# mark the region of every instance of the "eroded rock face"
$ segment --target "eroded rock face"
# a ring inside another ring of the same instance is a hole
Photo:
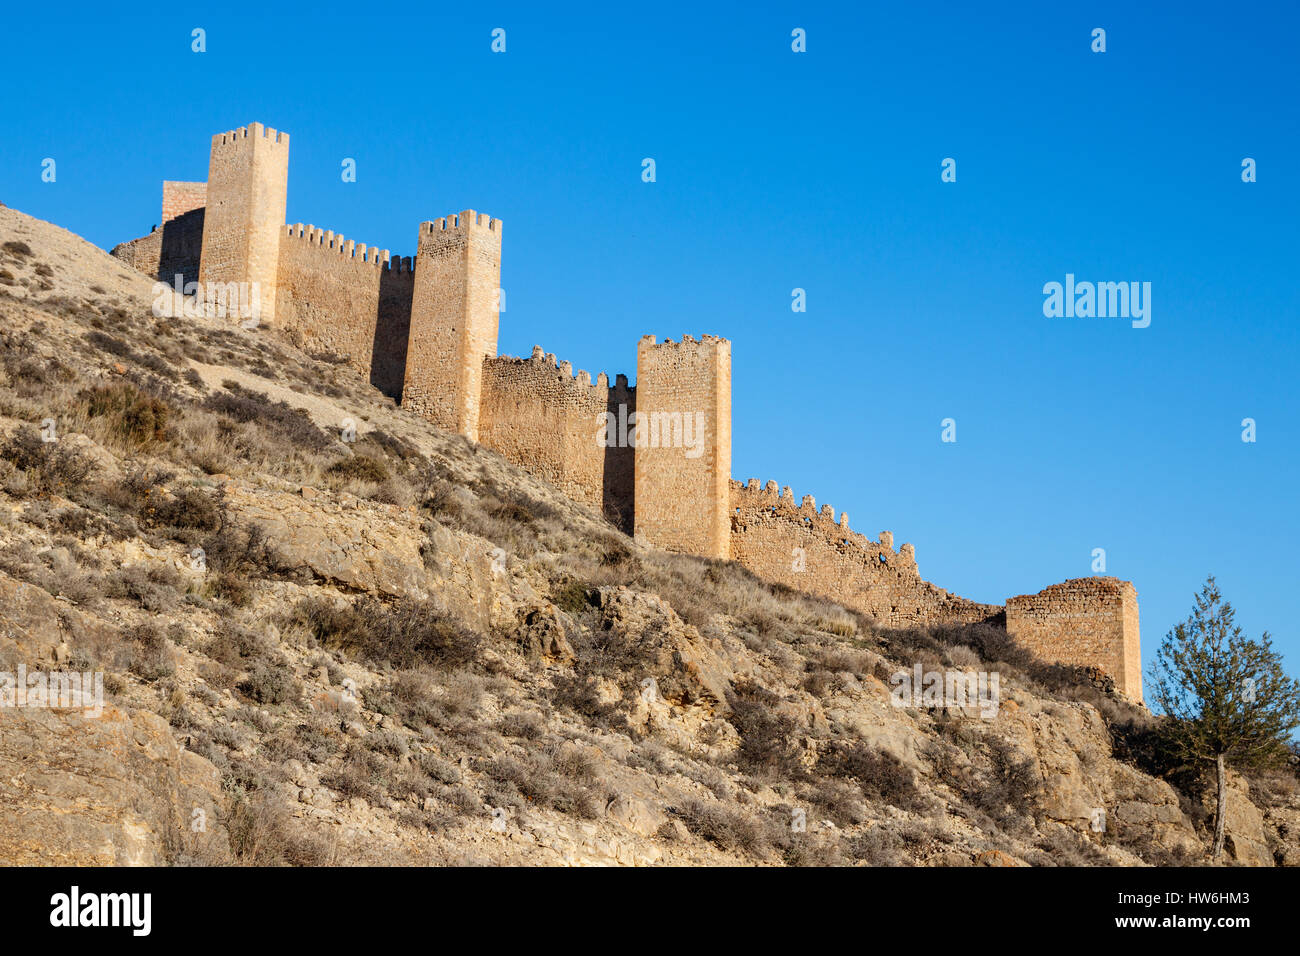
[[[668,604],[655,595],[633,591],[625,586],[599,587],[594,599],[601,616],[601,625],[622,644],[621,651],[636,659],[654,685],[654,696],[677,705],[701,705],[713,713],[725,714],[728,710],[727,699],[733,677],[732,668],[720,650],[702,636],[696,628],[683,622]]]
[[[1250,866],[1275,866],[1275,860],[1269,849],[1269,841],[1265,829],[1263,816],[1249,798],[1249,786],[1239,773],[1229,770],[1227,780],[1228,785],[1225,818],[1225,832],[1224,853],[1231,860]],[[1208,819],[1213,819],[1217,801],[1216,786],[1212,782],[1203,789],[1201,800]]]
[[[1096,833],[1100,839],[1153,844],[1172,852],[1198,853],[1201,847],[1192,823],[1180,809],[1177,794],[1170,785],[1111,759],[1111,741],[1098,710],[1086,704],[1049,701],[1027,700],[1008,712],[1017,745],[1032,757],[1043,784],[1037,802],[1045,818],[1084,833]]]
[[[228,858],[228,840],[221,821],[226,811],[217,769],[207,760],[181,748],[164,718],[146,711],[119,708],[106,701],[98,717],[89,715],[98,708],[57,710],[44,706],[0,706],[0,862],[15,865],[151,865],[175,862],[189,856],[210,860]],[[116,630],[35,587],[0,574],[0,669],[15,675],[20,664],[28,672],[55,672],[82,664],[69,658],[105,659],[120,640]]]
[[[575,658],[574,652],[566,637],[561,612],[552,604],[544,603],[524,610],[521,624],[515,633],[522,649],[531,656],[542,657],[560,664],[571,664]]]
[[[76,711],[57,711],[43,708],[7,709],[0,714],[0,860],[13,865],[158,865],[177,862],[189,857],[213,861],[229,855],[227,837],[223,824],[224,805],[218,772],[208,760],[180,748],[163,718],[144,711],[128,712],[109,705],[97,719]]]
[[[22,662],[30,669],[42,661],[52,664],[68,658],[74,645],[86,648],[96,657],[116,641],[116,632],[95,619],[79,611],[67,602],[59,601],[41,588],[17,580],[0,571],[0,668],[12,671]]]
[[[263,528],[269,542],[287,566],[305,567],[321,577],[355,589],[395,596],[422,598],[428,595],[420,552],[421,536],[416,518],[404,509],[367,503],[344,507],[342,501],[250,488],[233,483],[226,486],[227,504],[245,520]]]

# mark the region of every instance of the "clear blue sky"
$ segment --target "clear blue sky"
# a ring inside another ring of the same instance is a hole
[[[659,3],[545,12],[526,4],[205,5],[115,9],[23,4],[6,11],[6,91],[0,153],[0,200],[110,247],[157,223],[162,178],[204,180],[210,135],[256,120],[292,133],[288,217],[412,255],[418,222],[470,207],[505,220],[501,352],[526,355],[535,342],[586,370],[633,373],[638,336],[718,333],[733,340],[734,477],[774,479],[848,512],[854,529],[914,543],[923,576],[961,595],[991,603],[1091,572],[1092,549],[1106,548],[1107,571],[1137,584],[1146,659],[1212,570],[1250,633],[1269,628],[1300,674],[1297,504],[1297,182],[1299,78],[1294,49],[1300,18],[1294,5],[1073,3],[708,5]],[[1152,283],[1152,325],[1138,331],[1125,320],[1044,318],[1042,286],[1070,272],[1082,279]],[[1258,183],[1241,182],[1242,158],[1258,160]],[[943,158],[957,159],[957,183],[939,182]],[[40,182],[42,158],[57,159],[57,183]],[[207,53],[190,52],[192,28],[207,30]],[[792,288],[807,289],[807,313],[790,311]],[[1107,52],[1090,52],[1092,28],[1107,29]],[[939,441],[943,418],[957,420],[957,443]],[[1241,442],[1242,418],[1258,421],[1258,442]],[[642,158],[657,160],[657,183],[641,182]],[[793,28],[807,30],[807,53],[790,51]],[[494,27],[506,28],[506,53],[489,51]],[[343,158],[357,160],[358,182],[341,182]]]

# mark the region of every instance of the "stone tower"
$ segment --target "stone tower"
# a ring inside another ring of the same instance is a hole
[[[469,209],[458,215],[421,224],[418,240],[402,402],[443,428],[478,441],[484,358],[496,357],[498,331],[502,222]]]
[[[635,534],[656,547],[705,557],[726,559],[730,557],[731,394],[731,341],[707,334],[699,342],[687,335],[679,344],[668,340],[658,345],[654,336],[645,336],[639,341],[637,358],[634,517]]]
[[[289,135],[253,122],[246,127],[212,136],[199,279],[202,284],[241,282],[255,283],[260,318],[274,318],[279,245],[286,218]]]
[[[1042,658],[1067,664],[1099,667],[1114,679],[1119,690],[1140,703],[1143,697],[1137,593],[1132,583],[1106,575],[1070,580],[1051,586],[1036,594],[1013,597],[1006,602],[1006,630],[1013,638]]]

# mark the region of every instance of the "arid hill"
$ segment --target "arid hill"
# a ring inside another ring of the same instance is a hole
[[[104,672],[105,710],[0,708],[0,862],[28,864],[793,864],[1040,865],[1202,863],[1209,809],[1200,782],[1163,763],[1149,717],[1095,675],[1037,662],[995,628],[889,631],[837,605],[765,585],[735,565],[654,552],[502,459],[399,409],[333,356],[303,354],[275,330],[207,318],[154,318],[152,282],[67,231],[0,207],[0,670]],[[1255,865],[1300,862],[1300,797],[1293,774],[1234,779],[1228,824],[1230,861]],[[922,670],[991,672],[1001,679],[996,713],[893,706],[890,675]]]

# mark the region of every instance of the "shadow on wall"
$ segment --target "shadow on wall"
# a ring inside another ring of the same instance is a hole
[[[409,273],[401,274],[394,270],[382,269],[380,276],[380,284],[370,366],[370,383],[384,394],[400,404],[403,390],[414,284]]]
[[[634,448],[630,443],[625,446],[618,444],[605,446],[602,476],[602,514],[621,531],[629,535],[634,531]],[[635,410],[634,392],[616,397],[616,389],[610,388],[607,403],[607,412],[612,415],[615,422],[623,421],[620,415],[630,417]],[[591,425],[594,436],[597,424],[594,420]]]
[[[183,275],[183,284],[198,282],[205,209],[200,207],[162,223],[157,276],[159,281],[172,284],[177,274]]]

